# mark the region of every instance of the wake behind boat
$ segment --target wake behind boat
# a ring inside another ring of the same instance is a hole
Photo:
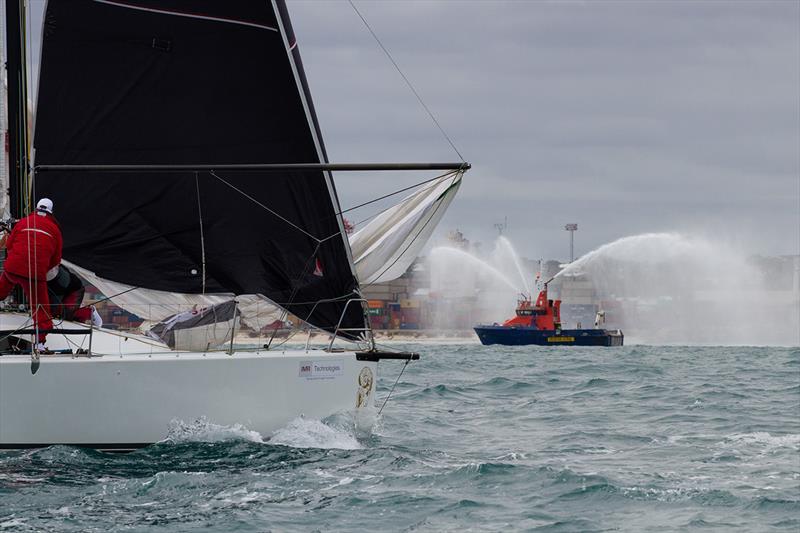
[[[0,311],[0,449],[66,444],[109,449],[131,449],[164,439],[171,421],[204,418],[216,424],[242,424],[266,436],[296,417],[323,418],[337,412],[373,406],[379,359],[418,359],[416,354],[379,352],[375,346],[359,284],[401,276],[456,193],[467,164],[329,164],[299,53],[284,1],[242,4],[183,2],[179,10],[162,9],[147,1],[49,1],[45,13],[36,110],[33,171],[29,173],[27,124],[24,3],[8,2],[9,107],[14,127],[9,129],[11,218],[27,215],[38,197],[52,198],[64,237],[63,262],[105,293],[115,304],[153,323],[196,306],[207,307],[233,301],[233,317],[202,326],[222,328],[204,348],[184,351],[148,336],[110,331],[64,321],[47,334],[48,354],[35,353],[33,338],[38,332],[27,313]],[[447,172],[361,229],[351,251],[331,170],[443,170]],[[257,329],[291,313],[313,328],[354,347],[335,350],[333,341],[324,349],[269,350],[270,344],[251,352],[234,348],[232,340],[240,319]]]

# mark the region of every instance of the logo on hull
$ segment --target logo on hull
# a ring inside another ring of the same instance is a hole
[[[324,362],[306,361],[299,362],[299,370],[298,377],[305,378],[309,380],[330,379],[335,379],[343,374],[343,363],[340,361],[328,361]]]

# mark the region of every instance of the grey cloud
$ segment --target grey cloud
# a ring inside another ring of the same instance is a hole
[[[643,231],[718,226],[736,234],[759,235],[754,225],[775,224],[784,231],[758,240],[753,251],[797,254],[800,227],[800,36],[798,3],[786,2],[358,2],[359,7],[474,167],[444,223],[484,241],[492,237],[492,224],[507,214],[522,250],[532,256],[564,255],[562,224],[573,219],[581,223],[580,237],[592,247],[623,235]],[[304,2],[290,5],[331,155],[343,159],[453,159],[451,152],[346,3]],[[355,182],[340,189],[343,196],[362,196]]]
[[[474,165],[439,232],[458,227],[471,239],[488,241],[496,234],[493,224],[509,216],[510,235],[522,252],[532,257],[566,257],[564,222],[580,223],[576,244],[581,252],[624,235],[648,231],[700,229],[747,241],[754,253],[800,253],[800,3],[789,1],[516,2],[429,1],[355,2],[466,157]],[[329,153],[333,161],[443,161],[457,158],[373,40],[346,1],[289,1],[289,7]],[[357,176],[337,175],[337,189],[347,207],[422,179],[418,174]]]

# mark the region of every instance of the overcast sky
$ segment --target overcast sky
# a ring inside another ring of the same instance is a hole
[[[709,233],[744,243],[753,253],[800,254],[800,2],[647,1],[627,2],[465,1],[373,2],[360,0],[356,4],[472,167],[441,229],[458,227],[471,239],[490,242],[497,233],[493,226],[508,216],[508,236],[529,257],[567,257],[569,252],[564,223],[577,222],[576,254],[619,237],[647,231],[676,230]],[[347,3],[304,0],[289,5],[331,159],[335,161],[406,161],[453,160],[456,156]],[[339,177],[342,197],[359,201],[373,191]]]
[[[665,230],[700,232],[743,244],[753,254],[800,254],[800,1],[624,1],[558,2],[542,1],[374,1],[356,0],[356,4],[472,167],[438,233],[457,228],[487,248],[498,233],[494,226],[508,216],[508,236],[524,256],[567,259],[570,250],[564,223],[577,222],[576,256],[624,235]],[[331,162],[455,161],[459,159],[345,0],[289,0],[289,7]],[[426,177],[415,175],[338,175],[337,184],[343,205],[350,206]]]

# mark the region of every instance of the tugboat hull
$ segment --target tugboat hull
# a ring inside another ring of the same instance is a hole
[[[498,344],[503,345],[532,345],[553,346],[557,345],[580,346],[623,346],[624,336],[620,330],[586,329],[560,330],[541,330],[534,327],[487,326],[476,326],[474,329],[479,338],[484,345]]]

